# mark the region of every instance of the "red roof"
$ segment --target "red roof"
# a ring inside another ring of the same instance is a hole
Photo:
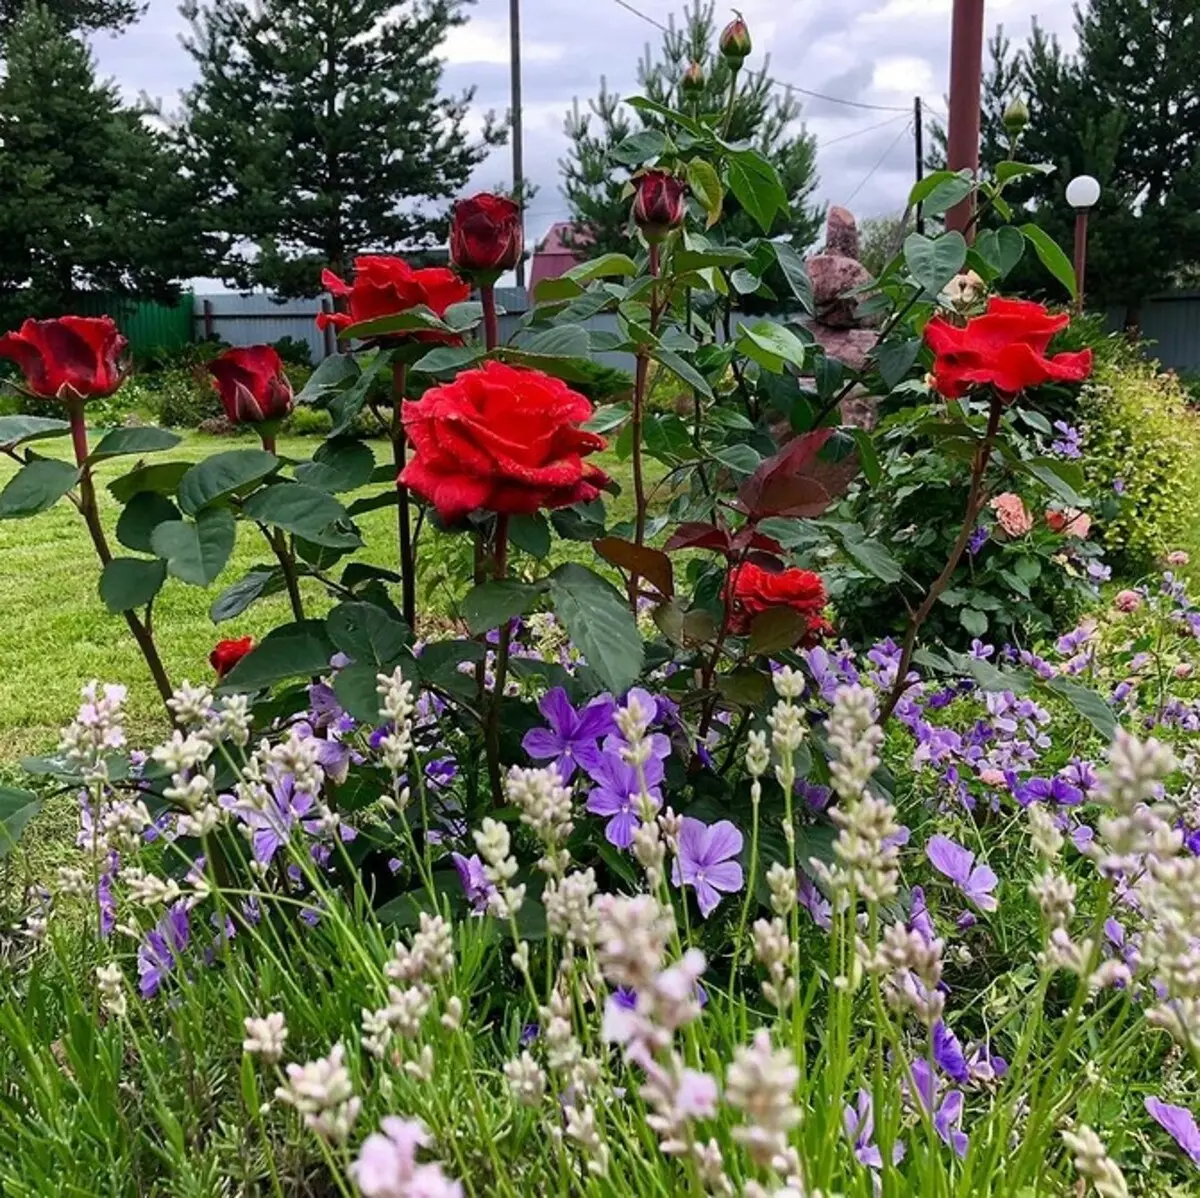
[[[570,235],[578,243],[586,238],[586,231],[580,226],[564,221],[553,224],[532,255],[529,287],[531,292],[542,279],[558,278],[584,259],[585,255],[579,250],[570,248],[564,241],[564,237]]]

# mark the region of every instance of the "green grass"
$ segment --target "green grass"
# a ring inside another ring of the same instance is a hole
[[[65,500],[32,519],[0,522],[0,604],[7,616],[0,625],[0,763],[53,747],[59,729],[76,709],[80,685],[94,678],[128,685],[130,738],[141,743],[164,727],[161,708],[143,661],[122,619],[107,612],[97,593],[98,566],[90,539],[75,508]],[[227,567],[211,588],[201,589],[169,579],[154,606],[154,631],[171,681],[210,679],[207,657],[215,641],[226,637],[260,635],[291,617],[284,595],[262,600],[234,620],[214,627],[207,612],[217,593],[256,563],[273,561],[265,542],[253,528],[239,523],[238,543]],[[356,559],[395,568],[396,541],[394,509],[380,509],[358,519],[366,545]],[[107,483],[133,467],[130,458],[101,463],[97,471],[101,512],[115,552],[121,552],[112,533],[121,508],[107,492]],[[188,433],[181,444],[159,459],[196,460],[223,449],[251,443]],[[628,464],[604,454],[600,463],[623,483],[623,494],[608,504],[613,519],[628,518],[631,508]],[[279,441],[280,456],[307,460],[321,442],[293,437]],[[302,582],[307,607],[316,615],[331,605],[322,587],[312,579]],[[39,441],[36,449],[45,455],[68,456],[69,440]],[[17,467],[8,458],[0,462],[0,487],[6,483]],[[582,543],[568,555],[593,560],[592,549]],[[445,609],[444,594],[426,596],[427,602]],[[373,444],[378,462],[386,461],[384,442]],[[438,534],[421,543],[436,554]]]

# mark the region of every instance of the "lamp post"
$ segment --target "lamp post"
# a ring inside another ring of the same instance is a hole
[[[1074,266],[1076,282],[1075,312],[1083,311],[1089,213],[1099,200],[1101,193],[1101,185],[1097,179],[1089,175],[1080,175],[1069,181],[1066,190],[1066,199],[1076,214],[1074,241]]]

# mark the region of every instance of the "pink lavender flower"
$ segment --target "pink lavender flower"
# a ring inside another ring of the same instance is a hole
[[[184,901],[180,900],[169,909],[153,930],[149,932],[138,950],[137,959],[140,992],[145,999],[155,997],[164,979],[175,967],[178,955],[187,945],[190,933],[188,910]]]
[[[604,753],[589,771],[598,785],[589,792],[586,809],[593,814],[609,817],[605,830],[606,839],[619,849],[627,849],[632,845],[635,832],[641,822],[637,811],[641,789],[636,768],[626,762],[616,753]],[[651,756],[642,768],[648,793],[656,806],[661,806],[662,798],[660,788],[664,775],[662,758]]]
[[[874,1125],[872,1096],[866,1089],[859,1089],[856,1107],[845,1104],[843,1115],[844,1132],[854,1147],[854,1154],[861,1164],[873,1169],[883,1169],[883,1154],[874,1141]],[[898,1164],[905,1156],[905,1145],[897,1139],[892,1145],[892,1164]]]
[[[722,820],[710,826],[694,818],[683,817],[678,856],[673,866],[671,883],[679,887],[691,885],[694,889],[702,917],[707,918],[721,901],[721,894],[739,892],[744,884],[743,868],[735,858],[742,852],[743,834],[729,821]]]
[[[591,774],[603,758],[597,743],[615,730],[613,715],[615,704],[610,696],[602,696],[577,709],[572,706],[564,688],[556,687],[546,693],[539,705],[539,710],[548,723],[549,728],[532,728],[526,734],[521,744],[529,756],[538,761],[553,760],[565,782],[571,780],[578,765]]]
[[[1200,1167],[1200,1130],[1194,1117],[1186,1108],[1166,1103],[1155,1097],[1149,1096],[1144,1099],[1145,1108],[1154,1120],[1168,1132],[1193,1163]]]
[[[438,1163],[418,1164],[416,1160],[417,1149],[429,1145],[429,1136],[419,1121],[390,1116],[381,1120],[381,1132],[370,1135],[363,1144],[358,1159],[351,1167],[352,1176],[364,1198],[461,1198],[463,1191],[461,1184],[445,1176]]]
[[[999,879],[987,865],[974,866],[975,855],[943,834],[932,837],[927,847],[927,856],[936,869],[951,879],[971,902],[983,911],[996,911],[999,902],[991,892]]]

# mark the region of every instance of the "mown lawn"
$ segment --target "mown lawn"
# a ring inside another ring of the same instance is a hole
[[[52,747],[62,724],[75,710],[80,685],[92,678],[123,683],[129,687],[129,735],[139,744],[163,727],[161,707],[138,651],[121,618],[108,614],[96,591],[98,571],[93,548],[76,510],[66,501],[29,520],[0,521],[0,604],[6,616],[0,623],[0,764]],[[217,638],[261,634],[291,616],[284,595],[262,600],[236,619],[214,627],[207,612],[217,593],[256,563],[272,560],[262,538],[251,528],[240,524],[238,541],[232,559],[212,588],[204,590],[169,579],[153,610],[156,638],[172,681],[209,679],[208,654]],[[394,567],[396,551],[395,508],[370,512],[358,519],[367,545],[357,559]],[[102,514],[116,553],[121,551],[112,533],[120,509],[105,485],[133,467],[128,457],[104,462],[97,471]],[[250,440],[217,439],[190,432],[178,447],[159,457],[194,460],[224,449],[255,444]],[[610,514],[618,520],[629,517],[631,506],[629,467],[609,454],[599,462],[622,483],[623,495],[609,501]],[[280,440],[280,456],[306,460],[321,443],[312,437]],[[330,603],[317,582],[303,582],[306,603],[316,615]],[[41,454],[68,455],[68,439],[37,442]],[[0,464],[0,488],[7,482],[17,466],[6,458]],[[390,447],[373,442],[377,462],[386,462]],[[442,593],[428,594],[428,605],[445,607]],[[593,557],[590,547],[579,545],[581,561]]]

